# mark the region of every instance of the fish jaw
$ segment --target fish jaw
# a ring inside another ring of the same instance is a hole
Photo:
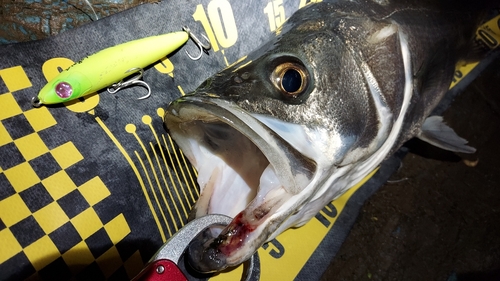
[[[200,97],[197,94],[183,97],[170,104],[165,113],[164,121],[171,135],[198,171],[198,181],[201,191],[200,196],[191,213],[191,218],[200,217],[209,214],[224,214],[234,218],[230,224],[223,229],[211,227],[191,243],[187,250],[186,259],[195,270],[205,273],[218,272],[241,263],[248,259],[266,242],[271,240],[288,228],[300,226],[310,220],[322,207],[358,182],[378,165],[383,158],[383,153],[378,153],[361,163],[353,163],[341,166],[331,164],[337,162],[322,151],[322,147],[332,147],[332,143],[345,141],[341,139],[332,138],[332,132],[318,130],[313,132],[308,132],[303,127],[272,119],[256,114],[250,114],[232,103],[215,97]],[[290,139],[285,130],[280,130],[280,125],[292,126],[289,133],[299,139],[307,139],[308,145]],[[392,140],[382,145],[381,149],[385,150],[391,146],[397,133],[393,127]],[[235,161],[252,163],[244,167],[236,165]],[[230,158],[237,151],[237,158]],[[338,147],[342,152],[346,148]]]
[[[312,159],[317,152],[301,153],[256,117],[246,112],[232,103],[224,100],[195,96],[185,96],[175,101],[167,108],[164,119],[169,132],[198,172],[198,181],[201,191],[200,196],[191,213],[192,218],[214,213],[227,215],[235,218],[224,230],[210,230],[210,236],[192,244],[188,255],[194,268],[202,272],[220,271],[226,267],[240,264],[246,260],[264,243],[272,239],[286,228],[303,223],[311,218],[322,206],[318,205],[311,210],[303,207],[315,196],[322,174],[323,159]]]

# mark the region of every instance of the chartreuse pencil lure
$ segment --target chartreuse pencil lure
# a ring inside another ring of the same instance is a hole
[[[151,92],[149,85],[145,82],[138,79],[142,78],[143,68],[159,60],[174,51],[187,42],[190,36],[200,48],[200,55],[196,57],[187,54],[192,59],[198,59],[201,55],[201,51],[210,49],[210,44],[202,44],[190,31],[186,26],[182,31],[144,38],[128,42],[107,48],[85,58],[69,67],[45,85],[40,91],[38,96],[32,98],[32,105],[38,107],[44,104],[53,104],[65,102],[73,100],[95,92],[108,86],[108,92],[114,93],[123,88],[135,84],[141,84],[148,89],[148,94],[139,99],[148,98]],[[123,79],[135,73],[139,73],[127,81],[123,81]]]

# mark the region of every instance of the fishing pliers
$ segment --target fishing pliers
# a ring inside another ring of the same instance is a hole
[[[182,272],[178,264],[184,252],[194,238],[208,227],[214,225],[228,225],[232,219],[226,215],[211,214],[199,218],[192,221],[187,224],[172,236],[157,252],[150,260],[143,269],[132,281],[158,281],[162,280],[177,281],[197,280],[197,278],[186,274]],[[243,280],[248,281],[254,281],[259,280],[260,274],[260,263],[257,251],[246,263],[244,269]]]

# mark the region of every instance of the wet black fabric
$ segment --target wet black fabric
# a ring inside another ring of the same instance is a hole
[[[0,115],[2,140],[0,144],[0,229],[4,243],[11,243],[9,247],[5,246],[0,261],[0,280],[16,280],[31,277],[47,280],[75,278],[79,280],[130,279],[175,230],[187,220],[187,213],[197,198],[196,187],[193,183],[194,171],[184,163],[179,151],[173,146],[163,126],[161,110],[172,100],[194,89],[204,80],[262,44],[271,34],[269,15],[264,10],[269,3],[265,1],[215,1],[164,1],[140,6],[43,40],[0,46]],[[44,67],[55,68],[50,62],[56,58],[65,58],[75,62],[100,50],[132,40],[181,30],[182,26],[188,26],[194,34],[207,34],[212,29],[214,48],[197,61],[190,60],[183,51],[195,54],[198,50],[192,41],[168,57],[174,69],[165,62],[168,73],[162,73],[151,66],[146,69],[143,79],[151,86],[152,96],[138,102],[135,98],[144,95],[145,89],[141,87],[130,87],[113,95],[103,91],[78,103],[74,109],[69,104],[45,106],[35,110],[29,102],[47,82]],[[289,17],[299,6],[299,1],[292,1],[280,7]],[[12,208],[19,210],[16,216],[7,211]]]
[[[146,4],[43,40],[0,46],[0,242],[0,280],[15,280],[29,278],[48,280],[61,280],[73,278],[80,280],[126,280],[134,276],[171,234],[185,222],[190,208],[197,199],[197,188],[194,182],[195,172],[183,159],[180,151],[171,142],[162,123],[162,111],[170,101],[194,89],[207,78],[250,52],[272,36],[271,30],[282,21],[281,12],[288,18],[304,1],[262,1],[163,1],[156,4]],[[197,61],[190,60],[183,51],[194,53],[198,50],[191,41],[168,57],[174,68],[165,63],[169,73],[162,73],[152,66],[145,69],[144,80],[151,86],[152,94],[148,99],[136,101],[146,91],[141,87],[130,87],[113,95],[104,91],[78,102],[33,109],[30,101],[46,83],[44,64],[49,69],[54,58],[66,58],[76,62],[102,49],[132,40],[180,30],[186,25],[197,35],[212,29],[215,47]],[[363,202],[384,183],[399,165],[403,153],[390,158],[375,176],[353,196],[336,224],[296,279],[301,280],[318,279],[344,240]]]

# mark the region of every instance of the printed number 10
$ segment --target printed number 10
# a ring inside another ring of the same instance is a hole
[[[202,4],[198,4],[195,12],[193,15],[194,20],[201,22],[206,32],[212,46],[212,48],[216,53],[219,49],[219,43],[222,48],[227,48],[235,44],[238,39],[238,34],[232,8],[228,0],[213,0],[207,5],[208,18]]]

